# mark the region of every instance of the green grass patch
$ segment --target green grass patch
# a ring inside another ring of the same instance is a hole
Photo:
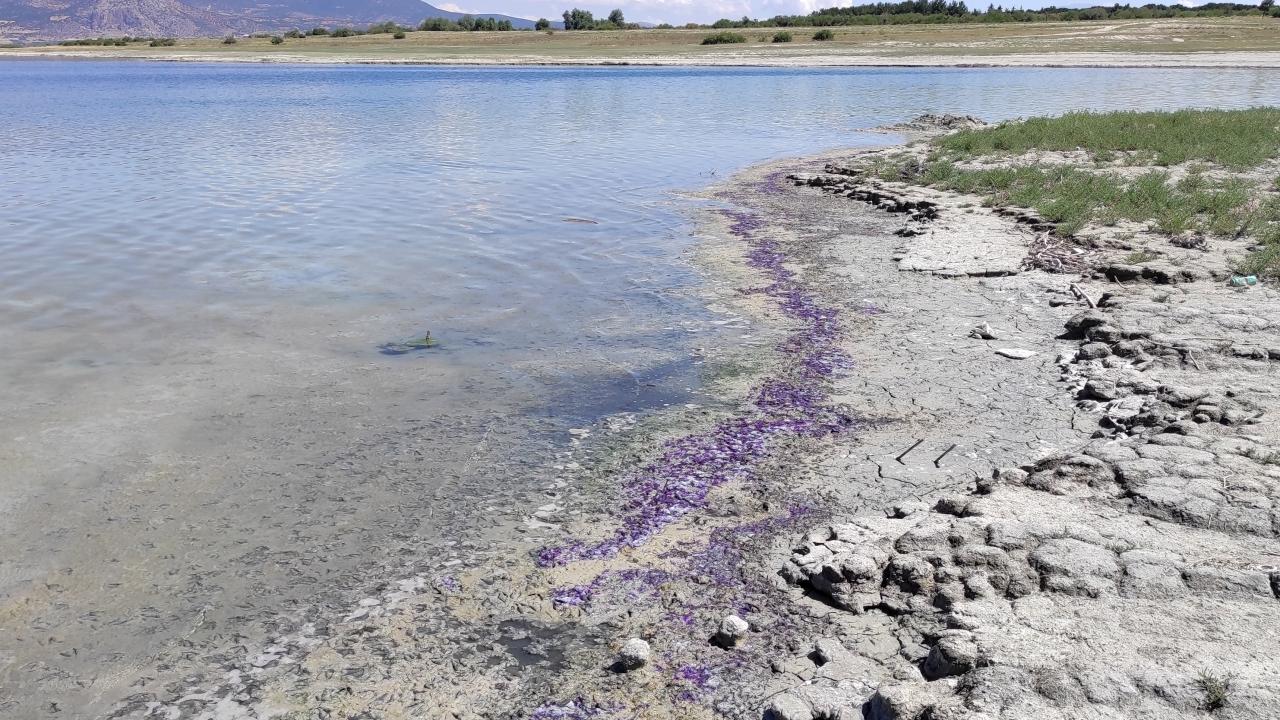
[[[791,33],[786,31],[782,31],[774,34],[772,41],[774,43],[789,43],[793,41],[793,37]]]
[[[1262,248],[1237,261],[1235,271],[1246,274],[1280,278],[1280,180],[1209,175],[1210,168],[1242,170],[1257,167],[1280,156],[1280,108],[1255,108],[1235,111],[1206,110],[1166,112],[1073,113],[1057,118],[1038,118],[952,134],[933,139],[931,155],[924,161],[904,154],[878,157],[863,169],[875,177],[982,196],[987,206],[1013,206],[1030,208],[1055,225],[1058,235],[1071,236],[1089,225],[1113,225],[1123,221],[1149,223],[1158,231],[1173,236],[1191,232],[1218,238],[1248,238],[1258,241]],[[1169,165],[1190,163],[1188,171],[1175,182],[1172,172],[1156,168],[1135,177],[1089,163],[1078,166],[1028,163],[975,168],[960,166],[966,160],[1015,156],[1035,150],[1068,151],[1085,148],[1096,159],[1126,154],[1137,164]],[[1129,260],[1135,264],[1156,259],[1137,252]]]
[[[937,140],[934,144],[953,160],[993,154],[1021,154],[1033,150],[1066,151],[1085,149],[1104,161],[1120,153],[1132,153],[1136,162],[1168,166],[1194,160],[1210,162],[1229,168],[1255,167],[1280,155],[1280,108],[1261,107],[1244,110],[1190,110],[1167,112],[1070,113],[1062,116],[1003,123],[994,127],[959,132]]]
[[[812,39],[815,41],[829,41],[834,40],[834,33],[829,29],[824,28],[818,31],[814,34]]]

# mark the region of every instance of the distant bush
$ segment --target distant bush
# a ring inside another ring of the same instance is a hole
[[[307,35],[314,36],[325,36],[329,35],[329,29],[322,27],[316,27],[309,31],[308,31]]]
[[[819,41],[830,41],[834,39],[834,33],[829,29],[824,28],[815,33],[812,40]]]
[[[406,33],[403,31],[398,31],[393,34],[393,39],[397,39],[397,40],[406,38]]]
[[[391,20],[386,22],[373,24],[368,27],[366,31],[367,34],[393,34],[397,32],[402,32],[408,29],[399,25]]]
[[[152,39],[149,43],[149,47],[170,47],[176,45],[176,40],[172,38],[160,38],[156,39]]]
[[[270,37],[271,44],[275,45],[279,45],[284,43],[284,37],[277,35]]]
[[[743,43],[747,42],[747,38],[741,34],[729,32],[722,32],[705,37],[702,41],[701,45],[732,44]]]
[[[793,41],[793,38],[790,32],[783,31],[775,34],[772,39],[772,43],[789,43]]]
[[[285,38],[294,39],[299,39],[305,37],[304,33],[297,29],[293,29],[285,33],[284,36]]]
[[[126,46],[133,38],[126,36],[122,38],[106,38],[84,39],[69,40],[58,43],[63,46]]]
[[[228,45],[235,44],[238,42],[237,38],[232,35],[228,35],[222,40],[222,44]],[[157,42],[153,41],[152,45],[155,46]]]
[[[551,26],[550,21],[544,18],[539,18],[535,23],[535,30],[541,31],[550,29]]]
[[[357,35],[356,31],[350,28],[338,28],[330,32],[331,37],[341,38],[346,37],[353,37]]]

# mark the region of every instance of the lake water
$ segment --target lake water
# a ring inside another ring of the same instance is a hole
[[[764,159],[894,139],[862,130],[929,111],[973,114],[989,119],[1067,111],[1251,105],[1280,102],[1280,74],[1263,70],[942,69],[771,70],[328,67],[18,61],[0,63],[0,629],[0,716],[95,717],[181,647],[211,652],[272,628],[277,616],[305,606],[340,610],[375,568],[455,552],[448,543],[479,534],[532,502],[573,429],[615,412],[687,401],[698,386],[698,352],[736,330],[700,301],[697,273],[684,261],[692,239],[676,193]],[[379,347],[429,333],[438,346],[393,356]]]

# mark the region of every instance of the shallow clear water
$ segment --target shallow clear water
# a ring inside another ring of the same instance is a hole
[[[695,348],[716,338],[717,317],[699,304],[696,275],[681,259],[691,242],[675,192],[768,158],[893,139],[859,130],[929,111],[974,114],[989,119],[1072,110],[1251,105],[1280,102],[1280,75],[1265,70],[938,69],[777,70],[323,67],[24,61],[0,63],[0,525],[0,609],[8,610],[6,631],[26,633],[0,661],[24,669],[0,682],[0,709],[93,676],[96,701],[73,695],[69,705],[92,708],[178,636],[216,645],[210,624],[235,627],[363,580],[363,567],[390,556],[423,553],[485,521],[456,508],[522,502],[571,427],[613,412],[684,400],[697,381]],[[440,347],[402,356],[383,355],[377,346],[431,331]],[[104,660],[120,678],[102,678]]]

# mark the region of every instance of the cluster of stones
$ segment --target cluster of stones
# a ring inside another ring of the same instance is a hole
[[[1097,419],[1095,436],[1086,446],[1023,467],[998,469],[967,494],[943,497],[925,506],[895,508],[884,518],[863,519],[814,530],[799,544],[780,572],[784,579],[853,614],[881,614],[891,620],[899,650],[880,678],[818,690],[805,686],[771,699],[765,714],[777,720],[1065,717],[1086,707],[1098,717],[1200,717],[1209,705],[1204,688],[1205,673],[1232,679],[1231,710],[1241,717],[1270,717],[1280,713],[1280,684],[1269,670],[1280,626],[1280,437],[1275,424],[1274,363],[1280,355],[1280,293],[1262,287],[1236,291],[1193,270],[1123,272],[1130,285],[1070,318],[1063,336],[1076,344],[1059,358],[1061,379],[1082,413]],[[1099,265],[1110,278],[1122,264]]]

